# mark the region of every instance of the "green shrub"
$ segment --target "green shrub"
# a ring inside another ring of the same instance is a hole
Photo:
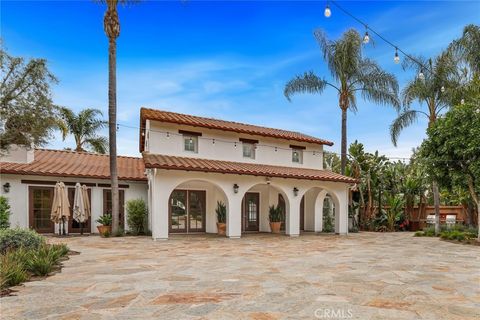
[[[120,226],[116,232],[113,232],[113,236],[116,237],[123,237],[125,234],[125,232]]]
[[[52,244],[51,246],[52,250],[55,250],[59,256],[59,257],[63,257],[67,255],[68,254],[70,250],[66,244]]]
[[[47,245],[43,245],[37,250],[31,250],[27,256],[25,262],[25,266],[28,271],[35,275],[42,276],[48,275],[52,271],[54,267],[58,262],[61,256],[61,250],[59,250],[55,247]]]
[[[144,233],[146,222],[147,224],[147,216],[148,212],[146,202],[142,199],[135,199],[127,202],[127,221],[130,231],[134,234],[139,234]]]
[[[10,225],[9,218],[11,214],[10,210],[10,206],[8,202],[8,198],[4,196],[0,196],[0,229],[6,229],[10,227]]]
[[[217,201],[217,206],[215,210],[217,217],[217,222],[220,223],[226,223],[226,207],[225,203],[221,201]]]
[[[420,237],[424,236],[424,232],[422,231],[416,231],[414,235],[416,237]]]
[[[0,255],[0,288],[4,289],[8,287],[17,285],[27,280],[28,278],[28,274],[25,268],[23,260],[19,257],[26,252],[22,249],[11,251]]]
[[[17,228],[13,229],[0,229],[0,253],[4,253],[8,251],[13,250],[20,248],[31,249],[36,249],[45,244],[45,238],[34,231],[29,229],[24,229]]]

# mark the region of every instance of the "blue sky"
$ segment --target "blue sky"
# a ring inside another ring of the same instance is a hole
[[[143,106],[299,131],[333,141],[335,145],[327,150],[338,152],[340,147],[340,113],[335,92],[328,90],[321,95],[297,95],[289,103],[283,96],[284,84],[295,75],[311,69],[320,75],[329,75],[312,33],[315,28],[323,28],[331,39],[338,38],[346,29],[355,28],[363,32],[363,27],[334,7],[330,19],[323,17],[325,1],[243,1],[239,2],[227,1],[151,1],[120,8],[121,35],[118,41],[118,122],[131,127],[138,127],[139,108]],[[90,1],[1,1],[1,35],[4,45],[10,54],[30,58],[39,57],[46,58],[52,71],[61,82],[53,88],[54,103],[78,110],[88,107],[101,109],[107,119],[107,53],[108,43],[103,31],[104,6]],[[429,57],[438,54],[453,39],[460,36],[463,26],[469,23],[480,23],[480,1],[371,1],[341,1],[341,5],[407,52]],[[359,96],[359,112],[348,114],[348,141],[358,139],[370,151],[378,150],[389,156],[409,156],[412,148],[420,144],[425,134],[426,123],[424,119],[403,132],[397,149],[391,145],[388,128],[396,114],[391,108],[362,101]],[[375,45],[365,47],[365,55],[378,61],[382,67],[396,75],[401,86],[414,75],[393,63],[393,49],[374,37]],[[138,155],[138,130],[121,126],[118,135],[119,154]],[[64,141],[58,136],[48,147],[55,148],[73,147],[73,139]]]

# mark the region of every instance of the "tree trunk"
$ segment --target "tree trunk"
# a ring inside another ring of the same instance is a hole
[[[341,137],[341,175],[345,175],[346,170],[347,152],[347,108],[342,107],[342,112]]]
[[[477,208],[477,225],[478,229],[477,240],[478,241],[480,242],[480,201],[479,197],[475,191],[474,181],[472,176],[469,175],[467,178],[467,182],[471,196]]]
[[[109,115],[109,143],[110,165],[111,184],[112,206],[112,233],[117,233],[119,226],[119,196],[118,183],[117,160],[116,137],[116,111],[117,107],[116,98],[116,39],[109,39],[109,84],[108,93],[109,107],[108,111]]]
[[[438,235],[440,232],[440,198],[439,193],[438,186],[436,181],[433,181],[432,185],[432,189],[434,198],[435,216],[435,235]]]

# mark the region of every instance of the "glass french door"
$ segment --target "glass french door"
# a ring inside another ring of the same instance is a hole
[[[82,227],[77,221],[73,219],[73,209],[75,193],[75,188],[68,188],[68,198],[70,205],[70,213],[69,224],[68,229],[69,233],[80,233],[82,230],[81,231]],[[91,231],[91,225],[90,220],[91,216],[87,221],[83,223],[83,232],[88,233],[92,232]],[[91,208],[91,191],[90,187],[87,191]]]
[[[242,227],[243,231],[259,231],[259,193],[253,193],[249,192],[245,194],[242,205],[242,213],[243,219]]]
[[[205,232],[206,201],[206,191],[190,190],[174,190],[170,198],[170,224],[169,228],[170,232],[186,233],[195,232]]]
[[[39,233],[54,233],[54,224],[51,220],[51,213],[53,201],[54,188],[50,187],[29,187],[29,227],[33,229]]]

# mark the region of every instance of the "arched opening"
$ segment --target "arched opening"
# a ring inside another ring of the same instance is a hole
[[[242,200],[242,232],[271,232],[269,222],[269,210],[270,206],[279,206],[282,210],[284,218],[282,222],[282,230],[285,230],[286,219],[288,216],[290,209],[289,199],[285,192],[281,188],[269,183],[263,183],[261,184],[257,184],[249,188],[245,193]]]
[[[217,233],[217,223],[216,209],[218,201],[226,205],[228,211],[228,199],[222,188],[211,182],[203,180],[189,180],[179,184],[174,188],[169,197],[168,208],[168,227],[169,233],[213,233]]]
[[[339,212],[340,214],[339,205],[339,201],[337,196],[334,191],[321,187],[314,187],[307,190],[304,195],[304,228],[306,231],[323,232],[329,233],[338,232]]]

